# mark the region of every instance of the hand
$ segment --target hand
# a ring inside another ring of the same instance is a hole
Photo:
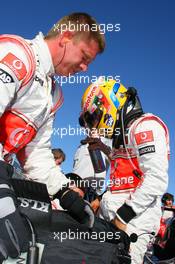
[[[87,224],[89,228],[92,228],[94,223],[94,214],[92,209],[89,203],[85,202],[79,195],[78,193],[72,190],[71,190],[67,187],[65,187],[57,193],[54,197],[54,198],[58,198],[60,200],[60,204],[63,208],[64,209],[68,210],[68,211],[73,218],[74,218],[79,222],[83,224]]]
[[[112,222],[115,226],[121,230],[123,230],[125,233],[127,225],[123,223],[119,220],[117,216],[113,219],[115,220],[112,220]]]
[[[91,202],[91,206],[94,212],[96,213],[99,208],[100,204],[100,202],[98,198],[95,199],[95,200]]]

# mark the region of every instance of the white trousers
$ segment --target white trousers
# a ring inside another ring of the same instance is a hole
[[[144,255],[147,250],[147,247],[152,236],[150,233],[153,232],[157,233],[159,229],[160,224],[161,212],[160,201],[158,200],[148,208],[141,214],[137,216],[128,223],[126,232],[129,236],[133,233],[135,233],[139,236],[137,242],[133,243],[131,243],[130,249],[130,253],[132,260],[132,264],[142,264],[143,262]],[[99,217],[104,219],[108,221],[110,221],[115,218],[115,214],[118,208],[128,199],[130,195],[128,193],[122,194],[116,193],[118,194],[113,194],[109,191],[107,191],[103,196],[103,198],[100,204]],[[143,234],[146,233],[148,234]]]

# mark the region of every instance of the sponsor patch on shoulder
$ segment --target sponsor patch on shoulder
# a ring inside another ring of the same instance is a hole
[[[12,53],[8,53],[4,58],[2,58],[0,62],[4,64],[12,70],[18,79],[18,80],[22,80],[25,76],[27,72],[25,64],[17,57],[13,54]]]
[[[0,80],[4,83],[13,83],[14,81],[11,75],[2,69],[0,67]]]
[[[137,145],[139,145],[149,142],[153,142],[154,140],[153,133],[150,129],[150,131],[145,131],[135,134],[135,137]]]
[[[145,154],[152,153],[156,152],[155,151],[155,145],[150,145],[148,146],[144,146],[146,147],[139,148],[139,155],[141,156]]]

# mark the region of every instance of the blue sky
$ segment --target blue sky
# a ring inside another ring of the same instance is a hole
[[[169,171],[170,179],[168,191],[175,194],[174,182],[175,170],[175,130],[174,132],[175,101],[174,97],[175,71],[175,1],[171,0],[114,0],[102,1],[98,0],[90,1],[51,0],[39,1],[17,1],[2,1],[0,6],[1,10],[0,22],[1,28],[0,33],[18,34],[26,38],[33,38],[40,31],[46,33],[55,22],[63,16],[70,13],[79,11],[89,13],[96,18],[100,24],[120,24],[120,32],[114,31],[106,32],[106,40],[107,46],[105,52],[97,57],[97,58],[90,66],[88,72],[84,75],[89,76],[89,81],[95,76],[103,75],[117,77],[125,86],[134,86],[138,90],[145,112],[151,112],[161,117],[167,125],[170,131],[171,153],[170,167]],[[55,127],[55,131],[64,127],[67,129],[70,127],[78,128],[78,118],[80,111],[80,103],[82,95],[89,83],[81,81],[79,75],[75,75],[77,81],[73,84],[67,83],[62,85],[64,96],[64,104],[56,116]],[[56,133],[52,138],[53,147],[60,147],[65,151],[67,158],[63,166],[63,170],[67,172],[71,171],[73,162],[73,156],[81,138],[79,135],[70,136],[61,136]]]

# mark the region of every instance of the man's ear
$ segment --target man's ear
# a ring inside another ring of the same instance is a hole
[[[59,42],[60,42],[60,46],[63,46],[72,40],[75,34],[75,32],[67,31],[65,32],[63,32],[60,37]]]

